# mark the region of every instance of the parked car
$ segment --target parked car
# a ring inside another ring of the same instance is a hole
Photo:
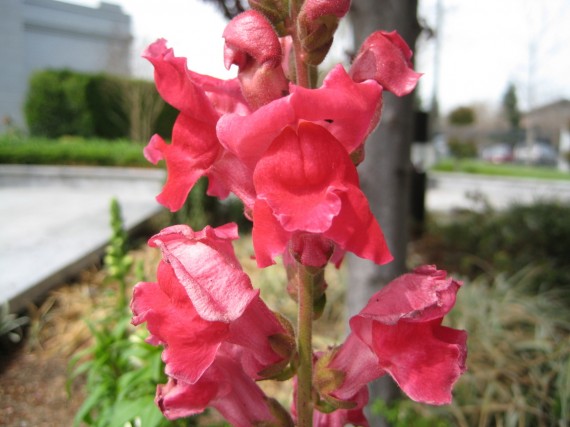
[[[514,158],[512,149],[510,145],[505,143],[499,143],[484,148],[481,153],[481,159],[494,163],[503,163],[512,162]]]
[[[522,143],[516,146],[514,150],[514,157],[516,162],[537,165],[557,165],[558,154],[556,150],[549,144],[542,142],[535,142],[530,145],[526,143]]]

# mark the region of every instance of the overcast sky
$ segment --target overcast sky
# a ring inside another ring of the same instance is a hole
[[[517,87],[520,103],[523,108],[530,104],[536,106],[562,98],[570,98],[570,0],[440,0],[442,5],[442,19],[438,94],[441,108],[445,112],[455,107],[477,103],[498,106],[509,82],[513,82]],[[135,38],[134,49],[137,54],[148,44],[159,37],[165,37],[178,56],[186,56],[190,68],[198,72],[226,78],[235,75],[235,70],[228,72],[224,69],[222,55],[223,42],[221,35],[226,22],[214,6],[199,0],[105,0],[121,5],[124,11],[131,15]],[[418,41],[416,69],[425,73],[420,89],[424,105],[430,102],[434,87],[435,69],[435,41],[422,38]],[[437,0],[420,0],[419,15],[431,26],[435,26]],[[142,61],[134,61],[134,71],[140,76],[151,76],[151,67]],[[74,3],[96,6],[100,0],[66,0]]]

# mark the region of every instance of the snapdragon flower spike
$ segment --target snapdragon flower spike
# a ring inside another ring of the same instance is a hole
[[[465,332],[440,325],[443,317],[451,310],[461,283],[446,277],[446,272],[431,266],[423,266],[396,279],[372,296],[365,308],[350,320],[351,333],[344,344],[337,350],[328,366],[331,370],[339,372],[343,380],[330,397],[343,400],[349,399],[367,383],[388,372],[407,395],[415,401],[438,405],[451,403],[451,391],[454,384],[465,370],[467,336]]]
[[[229,355],[219,354],[216,359],[196,384],[170,378],[166,385],[158,385],[155,401],[167,419],[171,420],[201,413],[209,406],[218,410],[223,417],[235,427],[268,426],[285,426],[290,424],[282,419],[284,413],[275,411],[275,403],[268,399],[256,383],[244,372],[239,363]]]
[[[412,51],[400,35],[395,31],[391,32],[377,31],[368,37],[362,45],[350,69],[350,75],[355,81],[360,82],[369,79],[376,80],[382,87],[398,96],[403,96],[412,92],[422,74],[413,70],[411,61]]]
[[[275,257],[283,254],[289,241],[298,234],[312,233],[331,241],[345,251],[349,251],[380,264],[390,261],[391,257],[381,230],[371,212],[366,198],[360,189],[356,169],[342,145],[325,128],[310,122],[301,122],[297,128],[288,127],[278,136],[259,161],[254,172],[254,180],[257,196],[253,212],[253,241],[258,265],[262,267],[272,264]],[[307,258],[308,265],[320,267],[322,257],[318,257],[316,264]]]
[[[189,192],[200,177],[205,176],[209,178],[208,194],[222,198],[226,198],[231,190],[247,204],[252,204],[253,190],[251,183],[251,174],[235,156],[222,148],[216,135],[216,124],[221,114],[232,112],[246,114],[251,110],[241,93],[240,83],[237,79],[225,81],[198,74],[187,69],[185,58],[174,56],[174,52],[167,47],[165,39],[159,39],[148,47],[143,56],[154,65],[156,86],[162,98],[180,112],[173,129],[172,141],[169,145],[158,135],[153,136],[144,151],[145,157],[155,165],[161,160],[165,160],[168,172],[168,177],[162,192],[157,196],[157,200],[172,211],[180,209],[184,203]]]
[[[263,14],[255,10],[250,10],[240,14],[230,21],[223,34],[225,40],[224,57],[225,66],[229,69],[232,64],[239,66],[238,78],[240,82],[242,91],[250,106],[256,109],[288,93],[288,83],[281,65],[282,61],[282,55],[281,44],[277,35],[271,24]]]
[[[322,86],[317,89],[307,89],[293,85],[289,96],[278,99],[248,115],[230,114],[222,116],[217,125],[217,134],[224,148],[235,155],[250,168],[254,169],[257,162],[277,136],[288,126],[295,126],[301,121],[312,121],[327,129],[342,145],[348,153],[352,153],[364,144],[365,139],[378,123],[382,102],[382,89],[374,80],[357,83],[350,78],[342,66],[338,65],[331,70],[324,80]]]

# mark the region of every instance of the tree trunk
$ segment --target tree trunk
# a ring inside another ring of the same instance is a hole
[[[359,168],[362,189],[369,199],[371,208],[383,230],[394,259],[390,264],[379,266],[354,256],[349,256],[349,281],[347,301],[349,315],[354,315],[364,307],[371,295],[394,278],[406,272],[406,260],[409,226],[409,201],[411,168],[410,159],[410,149],[413,136],[414,96],[410,95],[399,98],[385,91],[382,118],[379,126],[366,142],[366,158]],[[420,29],[417,19],[417,0],[353,0],[350,15],[354,33],[355,46],[357,50],[365,38],[373,32],[379,30],[389,31],[396,30],[413,50]],[[389,402],[399,395],[398,387],[386,376],[372,385],[370,402],[380,398]],[[388,426],[384,419],[375,419],[369,415],[372,426]]]

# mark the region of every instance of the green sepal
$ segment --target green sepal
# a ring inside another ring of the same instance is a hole
[[[289,0],[247,0],[251,8],[263,14],[271,23],[279,36],[282,37],[287,35],[287,21],[289,17]]]

